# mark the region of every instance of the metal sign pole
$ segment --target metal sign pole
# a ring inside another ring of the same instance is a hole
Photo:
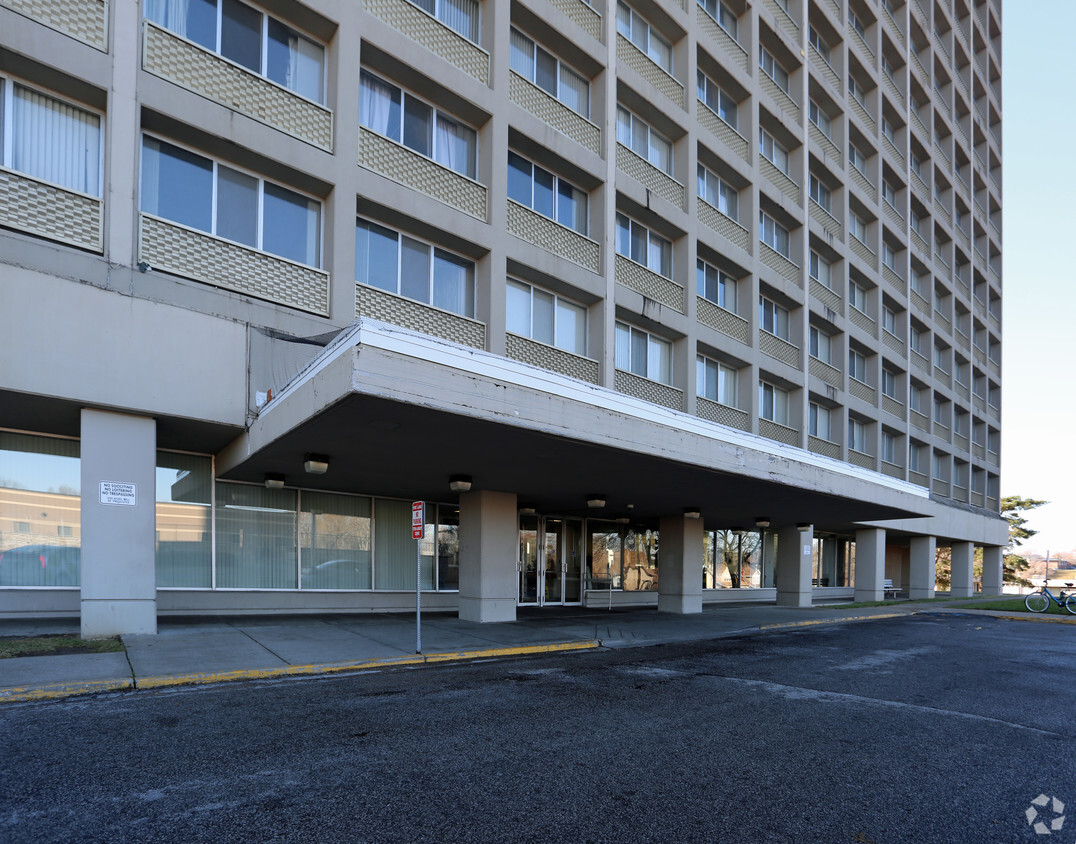
[[[416,653],[421,655],[421,545],[424,535],[425,528],[424,513],[424,501],[414,501],[412,505],[412,538],[416,540]]]

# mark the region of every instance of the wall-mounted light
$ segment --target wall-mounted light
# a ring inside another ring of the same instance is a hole
[[[799,532],[804,533],[808,532],[812,530],[812,524],[808,523],[797,523],[796,527]]]
[[[685,507],[683,511],[683,516],[688,519],[697,519],[701,518],[701,509],[696,506]]]
[[[471,476],[465,475],[451,475],[449,485],[451,491],[458,493],[470,491],[472,487],[472,480]]]
[[[586,501],[588,508],[595,509],[599,509],[605,507],[606,503],[606,496],[602,493],[591,493],[586,495]]]
[[[626,515],[622,515],[615,518],[616,524],[625,525],[630,524],[630,516]]]
[[[755,526],[761,529],[769,528],[771,524],[770,518],[767,516],[759,516],[755,518]]]
[[[304,461],[304,472],[311,474],[325,474],[329,466],[329,459],[326,455],[314,454],[306,454]]]
[[[520,506],[518,510],[519,515],[528,516],[535,515],[536,509],[533,505],[525,504]]]
[[[264,483],[266,488],[276,490],[284,488],[284,476],[277,473],[267,473],[264,477]]]

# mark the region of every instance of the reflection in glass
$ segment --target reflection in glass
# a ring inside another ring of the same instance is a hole
[[[156,574],[158,587],[208,588],[212,586],[211,528],[210,524],[212,476],[211,459],[207,457],[160,451],[157,455],[156,482]]]
[[[299,540],[301,544],[302,574],[301,587],[305,589],[371,589],[373,584],[371,546],[371,505],[370,498],[304,491],[299,518]]]

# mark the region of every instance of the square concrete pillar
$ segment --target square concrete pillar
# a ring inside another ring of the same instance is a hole
[[[812,585],[812,560],[813,528],[802,531],[794,526],[780,528],[778,532],[776,569],[775,574],[777,593],[776,603],[781,606],[809,607],[813,604]]]
[[[866,601],[879,601],[884,599],[885,560],[885,545],[886,535],[884,529],[873,528],[856,531],[856,552],[854,581],[855,587],[854,598],[855,602]]]
[[[996,596],[1002,594],[1003,580],[1003,569],[1004,549],[1000,546],[983,546],[982,594]]]
[[[81,634],[84,639],[157,632],[155,552],[156,545],[155,473],[156,469],[156,425],[153,419],[83,408],[81,417]]]
[[[459,618],[470,621],[484,622],[515,621],[518,591],[517,561],[519,540],[517,510],[517,496],[513,493],[480,490],[460,494],[460,539]]]
[[[951,582],[950,593],[952,597],[969,597],[974,593],[973,576],[974,544],[970,542],[952,542],[951,547]]]
[[[658,611],[682,614],[701,613],[702,609],[703,533],[703,519],[689,519],[682,516],[667,516],[660,519],[659,586]]]
[[[932,536],[915,536],[910,539],[909,568],[909,598],[914,599],[928,599],[935,597],[936,573],[936,538]]]

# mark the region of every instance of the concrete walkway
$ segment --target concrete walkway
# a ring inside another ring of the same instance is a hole
[[[414,615],[384,614],[160,619],[158,635],[123,636],[126,653],[83,654],[0,659],[0,703],[54,698],[97,692],[328,673],[608,647],[617,648],[709,639],[811,625],[874,620],[915,613],[973,613],[1024,620],[1076,623],[1076,617],[1040,616],[974,610],[973,605],[952,608],[895,601],[890,605],[862,609],[792,608],[752,604],[710,606],[698,615],[673,615],[652,610],[612,611],[589,608],[520,609],[516,622],[485,624],[462,621],[453,614],[424,614],[422,621],[422,654],[417,653]],[[0,636],[26,636],[53,633],[78,634],[78,621],[6,621],[0,621]]]

